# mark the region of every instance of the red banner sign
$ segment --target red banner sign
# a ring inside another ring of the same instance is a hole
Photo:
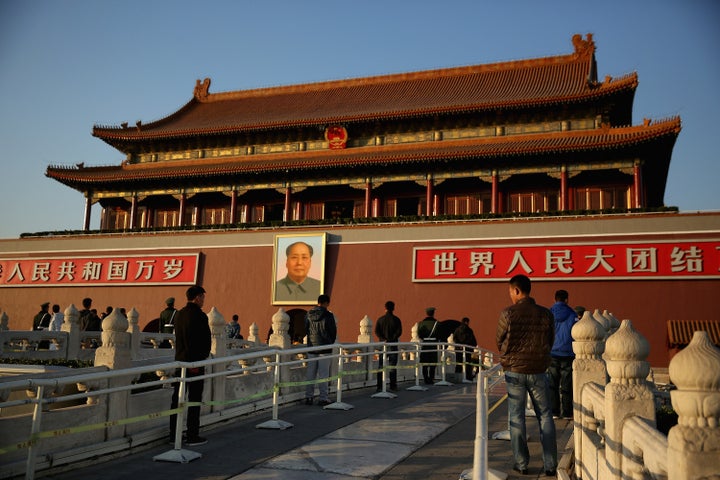
[[[535,280],[577,280],[632,279],[720,279],[720,241],[683,241],[679,242],[626,243],[553,245],[431,247],[414,249],[413,282],[504,281],[516,274],[524,274]]]
[[[53,258],[34,258],[0,259],[0,287],[66,286],[109,285],[183,285],[196,283],[197,278],[199,254],[190,254],[137,256],[100,256]]]

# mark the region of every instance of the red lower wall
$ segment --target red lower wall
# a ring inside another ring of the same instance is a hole
[[[519,231],[507,234],[502,225],[434,225],[426,228],[328,227],[323,230],[329,233],[326,256],[325,290],[331,297],[331,307],[340,322],[339,341],[356,342],[360,320],[367,314],[374,322],[382,313],[385,300],[395,300],[397,314],[403,322],[403,340],[410,340],[412,325],[422,319],[427,306],[437,307],[436,315],[440,320],[468,317],[482,347],[495,350],[494,336],[498,312],[510,303],[505,282],[416,283],[412,281],[413,250],[415,246],[494,244],[537,243],[542,221],[527,220]],[[152,236],[100,237],[0,240],[0,257],[77,256],[100,252],[104,255],[117,253],[148,254],[174,252],[201,253],[199,281],[207,290],[206,309],[215,307],[228,321],[234,312],[239,315],[243,334],[247,336],[249,324],[255,322],[264,341],[273,314],[281,307],[272,305],[271,294],[274,235],[285,231],[213,232]],[[532,295],[536,301],[549,307],[552,303],[554,291],[561,288],[569,291],[571,305],[611,311],[619,320],[631,319],[633,324],[651,343],[650,364],[657,367],[667,366],[669,354],[666,344],[666,320],[671,319],[718,319],[715,297],[720,291],[719,278],[698,280],[640,280],[534,281]],[[93,297],[95,307],[101,312],[107,305],[139,310],[141,327],[158,316],[168,295],[176,297],[178,307],[183,305],[185,286],[114,286],[60,287],[0,288],[0,310],[8,313],[10,329],[30,329],[33,317],[43,302],[59,303],[63,310],[72,303],[79,309],[83,297]],[[562,224],[564,242],[581,237],[587,242],[586,231],[615,231],[613,238],[626,239],[642,235],[649,238],[719,238],[720,215],[699,219],[709,230],[698,233],[696,224],[672,225],[672,232],[662,221],[655,227],[613,226],[609,223],[588,224],[581,220]],[[561,224],[549,225],[557,231]],[[295,306],[281,306],[287,311]],[[521,226],[516,223],[505,228]]]

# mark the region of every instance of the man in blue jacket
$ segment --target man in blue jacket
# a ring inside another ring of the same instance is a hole
[[[574,359],[574,353],[572,347],[572,340],[571,329],[578,320],[576,311],[568,305],[568,292],[564,290],[557,290],[555,294],[555,303],[550,309],[554,317],[555,331],[555,338],[551,352],[551,363],[548,369],[553,417],[573,418],[572,364]]]

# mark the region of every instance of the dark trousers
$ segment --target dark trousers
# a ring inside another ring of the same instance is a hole
[[[436,365],[438,361],[437,348],[437,344],[433,343],[425,343],[422,347],[420,358],[422,364],[422,372],[425,385],[426,384],[433,384],[436,370]]]
[[[398,352],[398,346],[386,346],[388,364],[391,366],[397,366],[398,362],[398,354],[393,352]],[[397,388],[397,370],[393,368],[388,371],[390,382],[390,388],[393,389]],[[381,391],[383,383],[383,372],[381,371],[377,373],[377,389]],[[383,353],[379,352],[379,369],[383,369],[384,364]]]
[[[552,357],[550,365],[548,369],[548,376],[550,391],[552,413],[557,416],[568,417],[573,417],[573,399],[572,376],[572,367],[573,357]]]
[[[191,438],[199,436],[200,422],[200,406],[190,406],[187,410],[187,437]],[[201,402],[204,385],[204,380],[190,381],[186,383],[187,398],[188,402]],[[174,409],[178,407],[179,392],[180,382],[173,383],[173,393],[171,401],[171,408]],[[187,369],[187,378],[204,375],[204,368]],[[176,429],[177,415],[170,415],[170,432],[171,438],[175,436]],[[178,369],[176,376],[180,377],[180,372]]]
[[[475,366],[471,364],[472,360],[472,350],[468,348],[464,348],[460,346],[456,346],[456,351],[455,355],[456,359],[456,373],[462,373],[464,368],[465,374],[465,378],[468,380],[473,380],[474,376],[474,368]]]

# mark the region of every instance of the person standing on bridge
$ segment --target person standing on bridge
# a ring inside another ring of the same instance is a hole
[[[402,332],[402,326],[401,321],[398,317],[394,315],[395,304],[392,300],[385,303],[385,314],[377,319],[375,329],[375,333],[379,341],[384,342],[394,343],[398,342]],[[388,363],[391,367],[396,367],[398,363],[398,349],[397,345],[386,346]],[[377,391],[382,391],[383,373],[383,355],[381,351],[379,358],[379,371],[377,374]],[[390,386],[391,391],[397,391],[397,368],[391,368],[389,372]]]
[[[528,474],[529,452],[527,442],[525,418],[526,395],[529,395],[539,422],[544,468],[547,476],[556,476],[557,452],[556,433],[550,405],[550,394],[546,370],[550,364],[551,358],[550,354],[554,339],[554,319],[550,310],[537,304],[530,295],[531,287],[531,280],[526,275],[514,275],[509,282],[509,294],[513,304],[501,312],[496,331],[496,344],[501,354],[500,361],[504,369],[506,386],[508,394],[508,411],[511,442],[515,464],[514,469],[522,474]]]
[[[550,309],[554,317],[555,333],[555,338],[551,353],[551,363],[548,369],[551,395],[551,401],[553,416],[563,418],[572,418],[573,412],[572,365],[575,356],[572,347],[573,340],[571,334],[572,328],[578,320],[577,311],[568,305],[569,293],[565,290],[557,290],[554,297],[555,302]]]
[[[305,326],[307,334],[307,346],[331,345],[335,343],[337,332],[336,318],[328,309],[331,300],[328,295],[322,294],[317,298],[317,305],[308,311],[305,318]],[[305,401],[306,405],[312,405],[315,387],[316,378],[323,379],[318,385],[319,395],[318,405],[325,406],[330,404],[328,396],[328,380],[330,373],[331,357],[327,355],[332,353],[332,348],[321,350],[308,353],[307,369]]]
[[[435,317],[435,307],[426,307],[426,317],[419,322],[417,332],[418,336],[422,341],[426,345],[422,347],[420,358],[422,366],[422,372],[425,385],[433,385],[434,381],[438,359],[437,348],[438,322]]]
[[[205,290],[200,285],[195,285],[188,288],[186,295],[188,302],[175,316],[175,333],[176,337],[175,352],[175,360],[185,362],[198,362],[208,358],[211,348],[211,333],[207,316],[202,310],[205,298]],[[191,447],[208,443],[206,439],[199,436],[200,420],[200,405],[187,407],[187,427],[186,444]],[[188,402],[201,403],[205,380],[187,381],[187,396]],[[178,404],[180,383],[176,381],[173,385],[173,393],[171,401],[171,409],[177,408]],[[204,374],[204,367],[187,368],[186,377],[196,377]],[[170,415],[170,440],[174,441],[176,431],[177,415]],[[175,376],[181,375],[179,369]]]

